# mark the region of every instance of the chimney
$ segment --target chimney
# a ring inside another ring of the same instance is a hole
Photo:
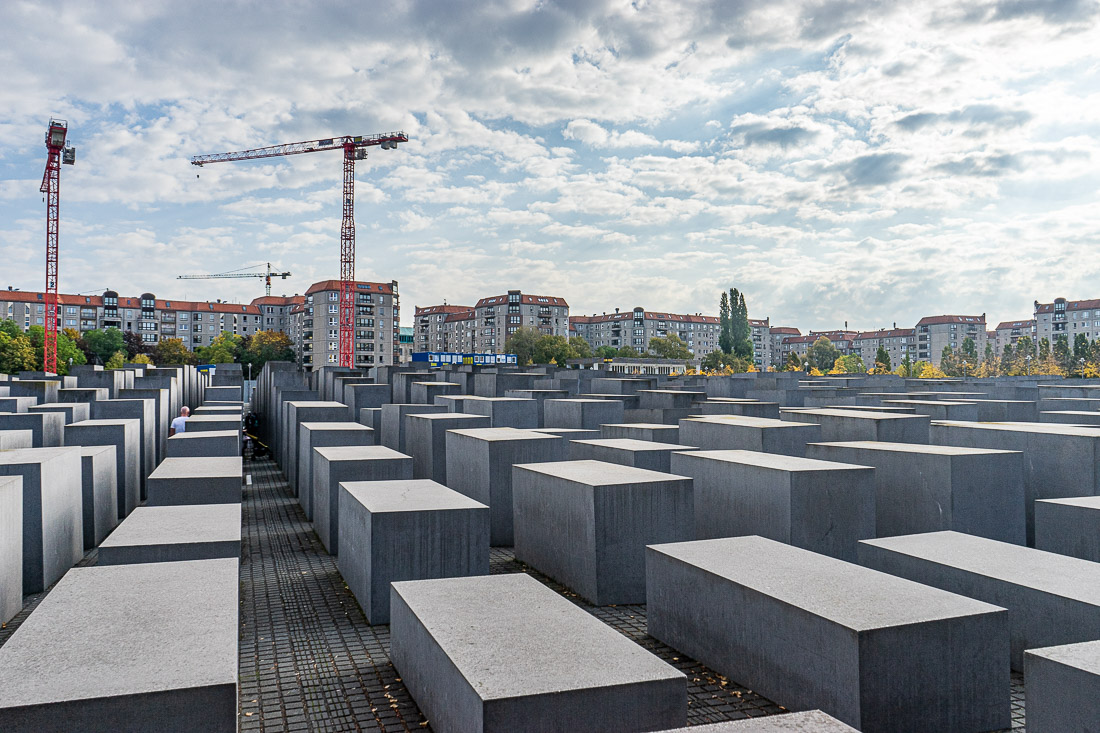
[[[844,326],[845,332],[848,328],[848,323],[846,320],[844,323]]]
[[[895,329],[896,331],[897,327],[896,322],[893,322],[893,329]]]
[[[620,310],[617,306],[615,309],[615,313],[619,313]]]

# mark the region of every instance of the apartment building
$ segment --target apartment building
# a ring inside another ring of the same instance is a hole
[[[937,366],[941,364],[941,358],[944,347],[949,346],[957,353],[961,349],[966,338],[973,339],[978,357],[983,355],[987,337],[986,316],[983,312],[980,316],[956,315],[940,315],[923,317],[916,325],[917,352],[916,359],[930,362]]]
[[[819,338],[826,337],[842,355],[860,354],[859,350],[855,344],[859,332],[843,330],[834,330],[832,331],[812,331],[806,335],[785,336],[782,340],[780,364],[784,363],[792,352],[803,356],[807,353],[810,346]]]
[[[509,290],[506,295],[494,296],[480,299],[474,307],[475,317],[475,328],[472,351],[480,353],[504,353],[504,346],[508,337],[520,327],[534,328],[545,334],[569,337],[569,305],[563,298],[548,296],[523,294],[520,290]]]
[[[1000,322],[992,333],[992,343],[996,355],[999,356],[1003,353],[1005,346],[1015,346],[1021,336],[1028,336],[1035,340],[1035,331],[1036,323],[1034,319]],[[987,333],[987,339],[991,335]]]
[[[892,367],[896,369],[899,364],[903,362],[908,354],[910,361],[916,361],[918,352],[916,334],[916,328],[898,329],[895,323],[893,328],[858,332],[853,340],[853,351],[858,354],[866,367],[870,369],[874,366],[879,347],[884,348],[889,356]]]
[[[1084,334],[1090,341],[1100,337],[1100,299],[1070,301],[1064,298],[1057,298],[1051,303],[1041,304],[1036,300],[1034,304],[1034,318],[1035,324],[1034,337],[1037,344],[1044,337],[1053,345],[1056,336],[1064,334],[1067,338],[1067,343],[1072,347],[1077,334]]]
[[[472,309],[468,311],[446,314],[443,325],[444,330],[443,343],[447,348],[443,350],[457,353],[474,353],[475,334],[477,326],[476,312]]]
[[[800,330],[794,327],[768,326],[768,343],[769,341],[767,364],[779,368],[785,363],[791,350],[785,343],[786,339],[802,336]]]
[[[305,296],[296,294],[292,296],[265,296],[254,299],[251,304],[260,308],[262,319],[262,330],[269,331],[275,331],[285,333],[289,333],[291,312],[292,308],[305,302]]]
[[[139,334],[145,343],[152,346],[164,339],[179,338],[191,349],[208,345],[223,331],[248,337],[264,327],[259,306],[217,301],[189,301],[158,299],[153,293],[145,293],[138,297],[120,296],[116,291],[108,290],[100,296],[60,294],[56,317],[60,328],[84,332],[112,327]],[[3,318],[15,321],[24,332],[32,325],[46,326],[45,292],[9,290],[0,291],[0,312]]]
[[[460,341],[455,338],[457,329],[452,325],[459,321],[448,321],[451,315],[468,315],[472,321],[474,315],[474,308],[470,306],[444,304],[424,307],[416,306],[414,312],[414,352],[461,352],[457,347]],[[449,328],[448,323],[452,324]]]
[[[770,319],[747,319],[750,330],[750,337],[753,347],[753,360],[757,369],[763,371],[771,362]]]
[[[651,338],[663,338],[674,335],[683,340],[698,360],[719,348],[718,339],[720,333],[719,318],[697,314],[680,314],[647,311],[639,306],[632,310],[588,316],[575,316],[570,319],[570,334],[584,338],[593,349],[606,346],[618,349],[629,346],[640,352],[647,351]]]
[[[361,368],[399,363],[400,353],[400,317],[398,284],[396,280],[387,283],[355,281],[354,348],[354,365]],[[339,363],[339,293],[340,281],[335,279],[316,282],[306,291],[302,303],[289,305],[287,333],[294,343],[299,362],[304,368],[312,370]]]

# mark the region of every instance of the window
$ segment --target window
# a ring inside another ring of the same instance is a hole
[[[331,301],[338,301],[339,297],[339,293],[337,292],[329,292],[328,295],[328,300]]]
[[[187,313],[179,313],[178,315],[178,319],[182,321],[186,321],[189,317]]]
[[[328,307],[328,313],[339,313],[339,305],[337,304],[330,304]]]

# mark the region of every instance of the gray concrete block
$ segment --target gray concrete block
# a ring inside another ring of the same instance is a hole
[[[739,416],[709,416],[680,420],[679,439],[681,443],[697,447],[704,450],[749,450],[793,456],[804,457],[807,443],[821,441],[820,425],[788,421]]]
[[[238,431],[232,430],[223,431],[205,431],[177,433],[167,439],[167,457],[176,457],[237,456],[241,455],[240,446],[240,435]]]
[[[98,565],[112,565],[230,558],[239,559],[241,552],[241,504],[194,504],[179,506],[150,506],[137,508],[98,548]]]
[[[490,507],[490,543],[494,546],[513,546],[513,510],[512,493],[513,465],[564,460],[566,452],[565,445],[557,436],[531,431],[508,428],[476,428],[446,431],[447,482],[449,487]]]
[[[616,400],[584,399],[562,399],[558,400],[546,400],[543,404],[545,426],[578,429],[599,430],[601,425],[623,423],[624,409],[623,402]]]
[[[667,730],[659,733],[858,733],[856,729],[818,710],[813,710],[737,720]]]
[[[1027,423],[985,423],[938,421],[931,425],[931,444],[1021,451],[1023,455],[1023,469],[1028,546],[1034,546],[1034,501],[1038,499],[1067,498],[1100,494],[1100,430],[1062,425]]]
[[[464,410],[466,414],[482,415],[490,418],[491,427],[507,427],[519,429],[539,428],[538,402],[530,399],[500,397],[498,398],[485,398],[469,402],[464,405]]]
[[[1100,496],[1062,499],[1039,500],[1035,502],[1035,549],[1061,554],[1100,563]]]
[[[221,431],[231,430],[240,431],[242,426],[238,412],[230,414],[209,414],[197,413],[188,418],[185,428],[185,432]]]
[[[851,562],[856,561],[858,540],[875,537],[875,501],[874,470],[865,466],[749,451],[696,451],[672,454],[672,473],[692,477],[694,485],[695,536],[700,539],[756,535]]]
[[[348,481],[339,483],[339,544],[338,567],[349,588],[356,597],[371,624],[384,624],[390,621],[390,583],[397,581],[483,575],[489,575],[489,507],[428,479],[389,481]]]
[[[647,549],[647,625],[652,636],[789,709],[819,709],[860,730],[996,730],[1010,727],[1007,610],[770,540],[751,536],[652,546]]]
[[[413,458],[413,477],[431,479],[446,486],[446,432],[455,429],[485,428],[490,427],[490,418],[485,416],[460,413],[437,413],[433,414],[411,414],[406,417],[406,453]]]
[[[298,469],[300,426],[302,422],[339,422],[347,419],[347,406],[334,401],[294,401],[287,404],[286,443],[285,461],[281,464],[289,484],[295,495],[298,495]]]
[[[380,408],[391,401],[392,390],[389,384],[351,384],[344,387],[344,403],[348,405],[351,420],[359,417],[361,409],[372,408]]]
[[[33,447],[33,432],[27,428],[23,430],[0,430],[0,450],[10,450]]]
[[[678,425],[673,425],[650,423],[625,423],[623,424],[607,424],[600,427],[600,438],[621,438],[668,443],[678,443],[679,429]]]
[[[1072,425],[1095,426],[1100,425],[1100,412],[1074,411],[1045,411],[1039,413],[1039,421],[1045,423],[1067,424]]]
[[[930,418],[924,415],[899,414],[843,409],[821,409],[781,410],[781,416],[784,420],[820,424],[822,442],[854,441],[879,441],[928,444]]]
[[[82,466],[82,498],[83,550],[89,550],[101,543],[118,524],[118,493],[116,449],[112,444],[108,446],[83,446],[79,448]]]
[[[73,448],[33,448],[0,452],[0,476],[20,476],[22,480],[22,593],[36,593],[45,589],[62,577],[83,556],[83,542],[80,450]]]
[[[28,412],[30,407],[37,405],[38,401],[36,397],[26,396],[0,396],[0,413],[24,413]]]
[[[767,402],[738,398],[712,398],[704,402],[697,403],[695,407],[701,415],[735,415],[773,419],[779,419],[779,404],[775,402]]]
[[[445,408],[445,411],[455,413],[468,413],[466,405],[489,398],[479,396],[462,394],[455,394],[453,395],[442,395],[435,397],[434,404]]]
[[[68,446],[92,446],[111,445],[115,447],[117,492],[118,498],[118,519],[124,519],[140,503],[141,469],[139,454],[139,438],[140,421],[133,419],[119,419],[115,420],[90,420],[64,426],[65,441]]]
[[[26,412],[57,412],[63,414],[63,425],[64,425],[89,419],[90,413],[90,404],[86,403],[58,403],[49,403],[30,406]]]
[[[140,387],[120,390],[120,399],[142,399],[151,400],[154,408],[153,413],[155,444],[155,464],[159,464],[167,454],[167,439],[171,420],[177,415],[178,411],[173,413],[170,399],[171,393],[169,389]]]
[[[641,730],[685,725],[687,709],[686,680],[682,673],[524,573],[476,577],[397,582],[391,590],[391,655],[396,669],[418,705],[439,732],[492,733],[536,729],[539,724],[576,733]]]
[[[216,401],[234,401],[239,402],[243,400],[242,390],[242,386],[208,386],[205,391],[203,402]]]
[[[0,650],[0,729],[10,733],[68,730],[94,733],[152,731],[233,731],[237,729],[238,695],[239,593],[238,560],[223,559],[175,563],[75,568],[45,598]]]
[[[90,403],[99,399],[109,399],[110,395],[109,390],[105,388],[63,388],[58,391],[58,396],[57,401],[63,403]]]
[[[372,429],[355,422],[341,421],[339,422],[304,422],[299,425],[299,454],[297,463],[298,475],[298,500],[308,520],[313,518],[313,449],[320,447],[347,446],[367,446],[375,444],[375,437]]]
[[[64,430],[65,422],[63,414],[55,412],[28,412],[24,413],[0,413],[0,431],[13,430],[30,430],[32,434],[32,446],[36,448],[60,447],[64,445]]]
[[[341,482],[354,481],[406,480],[413,478],[413,463],[410,457],[382,446],[334,446],[314,448],[312,489],[313,503],[313,526],[320,540],[331,555],[339,555],[339,486]]]
[[[157,465],[156,456],[156,446],[157,442],[155,412],[155,405],[152,399],[111,399],[109,400],[98,400],[92,403],[92,419],[100,420],[123,419],[136,419],[140,421],[139,455],[143,485],[142,497],[147,496],[144,490],[146,478]]]
[[[897,399],[899,400],[883,400],[881,405],[886,406],[910,407],[914,408],[914,414],[923,415],[936,420],[978,420],[979,408],[975,403],[944,400]]]
[[[435,404],[435,398],[444,395],[461,394],[461,385],[454,382],[428,381],[411,382],[410,389],[410,401],[415,404]]]
[[[0,476],[0,624],[4,624],[11,620],[22,609],[23,583],[23,532],[22,528],[23,506],[22,475]]]
[[[374,431],[374,436],[375,444],[381,444],[381,407],[377,408],[364,408],[359,411],[358,422],[363,425],[370,428]]]
[[[1039,416],[1037,403],[1033,401],[1015,400],[980,399],[967,400],[974,403],[978,407],[977,421],[986,422],[1007,422],[1014,421],[1035,422],[1039,421]]]
[[[484,397],[503,397],[508,390],[533,389],[535,380],[544,376],[539,374],[514,372],[496,373],[483,371],[473,374],[473,394]]]
[[[1028,733],[1089,733],[1100,729],[1100,640],[1082,643],[1027,650],[1025,654],[1024,671],[1026,690],[1026,720]]]
[[[695,536],[691,478],[596,461],[567,461],[516,465],[513,469],[513,521],[516,558],[565,584],[596,605],[643,603],[645,596],[645,546],[652,543],[684,541]]]
[[[553,389],[510,389],[505,391],[504,397],[527,399],[533,399],[536,403],[537,426],[541,427],[545,425],[544,416],[544,402],[548,399],[563,399],[567,398],[571,395],[567,390]]]
[[[1022,454],[1018,452],[920,444],[871,442],[814,443],[807,447],[807,457],[874,467],[876,536],[881,537],[945,530],[952,530],[1017,544],[1026,544],[1026,524]]]
[[[62,385],[61,381],[57,379],[19,379],[8,382],[10,396],[15,397],[25,396],[35,398],[38,404],[57,402],[58,398],[58,392]]]
[[[166,458],[149,477],[147,505],[152,506],[167,506],[205,504],[239,504],[242,499],[243,470],[241,456],[227,457],[196,457]]]
[[[568,460],[592,460],[669,473],[672,453],[697,450],[696,448],[675,443],[664,443],[626,438],[599,438],[595,439],[570,441],[568,445]]]
[[[1007,608],[1009,615],[1013,669],[1022,670],[1024,649],[1093,640],[1100,637],[1100,564],[955,532],[935,532],[862,541],[858,550],[861,564],[888,573]]]
[[[430,414],[446,412],[446,407],[439,405],[387,404],[381,407],[381,439],[380,444],[392,450],[404,453],[406,452],[406,433],[407,427],[406,416],[410,414]]]

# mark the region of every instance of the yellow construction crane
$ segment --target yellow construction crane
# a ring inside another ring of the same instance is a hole
[[[266,272],[252,273],[244,273],[239,270],[230,271],[225,273],[202,275],[182,275],[177,277],[177,279],[210,279],[233,278],[265,278],[266,296],[271,296],[271,283],[272,277],[280,277],[285,280],[287,277],[291,276],[291,272],[281,272],[273,271],[270,263],[266,263]],[[255,267],[259,267],[259,265],[254,265],[239,269],[243,270]]]

